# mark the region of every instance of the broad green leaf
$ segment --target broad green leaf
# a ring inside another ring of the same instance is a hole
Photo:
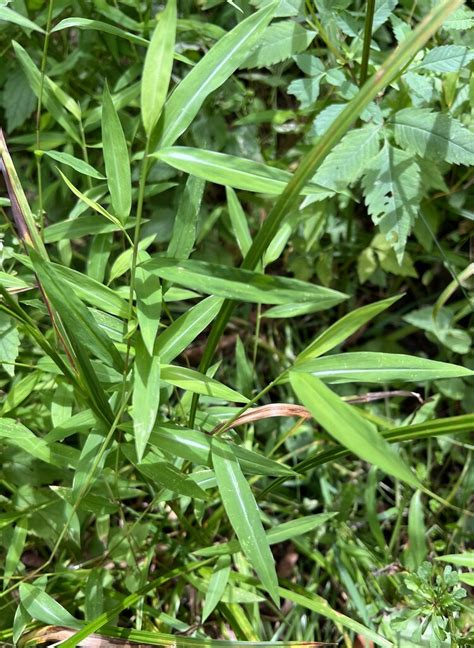
[[[397,0],[376,0],[375,5],[374,17],[373,18],[372,32],[375,32],[381,25],[385,23],[392,13],[395,8],[397,4]]]
[[[222,305],[223,298],[211,296],[204,299],[194,306],[186,311],[166,328],[158,337],[156,341],[155,352],[159,354],[162,362],[168,363],[175,359],[178,355],[184,351],[209,324],[217,315]]]
[[[6,122],[6,129],[9,134],[23,125],[32,114],[37,106],[37,100],[27,80],[25,75],[21,69],[11,68],[6,73],[6,79],[3,85],[3,100],[4,118]]]
[[[447,114],[438,113],[424,108],[407,108],[396,113],[392,119],[395,126],[395,138],[398,144],[419,155],[429,159],[438,160],[442,159],[451,164],[459,164],[470,165],[474,164],[474,134],[459,121]]]
[[[270,194],[280,194],[292,177],[289,172],[263,164],[259,162],[222,153],[187,147],[178,147],[163,148],[151,155],[180,170],[211,182],[248,191]],[[305,195],[322,194],[321,198],[328,195],[333,191],[314,185],[309,184],[300,191]]]
[[[44,34],[44,30],[36,24],[21,14],[5,6],[0,6],[0,21],[3,21],[15,24],[29,30],[37,31]]]
[[[309,78],[296,79],[291,82],[288,87],[287,92],[294,95],[299,102],[301,109],[313,107],[319,96],[320,85],[320,81],[323,76],[323,74]]]
[[[422,61],[418,64],[411,67],[411,69],[426,69],[433,72],[443,73],[460,71],[463,67],[467,67],[474,58],[474,52],[470,51],[469,48],[461,45],[444,45],[435,47],[428,51]]]
[[[271,528],[266,533],[267,538],[269,545],[276,544],[290,540],[304,534],[308,533],[321,526],[338,514],[336,513],[322,513],[298,518]],[[239,552],[241,548],[238,540],[232,540],[232,541],[215,545],[194,551],[199,556],[209,556],[222,555]]]
[[[228,582],[221,593],[220,600],[217,600],[217,593],[214,599],[217,605],[218,602],[234,604],[246,604],[264,602],[266,598],[261,594],[256,592],[256,588],[249,589],[245,589],[235,586],[232,582]],[[208,568],[202,568],[201,573],[208,578],[199,578],[193,574],[187,575],[187,580],[199,591],[206,595],[210,594],[211,590],[215,585],[212,583],[213,575]],[[228,576],[233,577],[233,573],[229,571]]]
[[[163,125],[160,147],[170,147],[188,127],[198,113],[205,99],[228,79],[244,60],[253,46],[257,44],[265,28],[272,18],[275,8],[275,3],[246,18],[217,42],[210,50],[176,87],[165,105]]]
[[[292,371],[312,374],[320,379],[334,383],[359,382],[384,383],[395,381],[401,381],[418,382],[448,378],[472,376],[474,372],[464,367],[456,365],[403,354],[388,354],[376,352],[352,352],[350,353],[337,354],[303,361],[296,364]]]
[[[203,623],[210,615],[221,600],[227,585],[230,573],[231,567],[230,557],[226,556],[221,556],[217,561],[208,585],[201,618]]]
[[[474,551],[465,551],[464,553],[456,554],[450,554],[442,556],[438,556],[434,559],[450,563],[458,566],[470,568],[474,569]]]
[[[401,296],[397,296],[363,306],[347,314],[324,331],[305,349],[298,355],[295,361],[295,365],[299,365],[302,361],[317,357],[322,355],[340,344],[365,324],[399,300]]]
[[[232,227],[238,244],[243,257],[246,255],[252,244],[252,240],[246,216],[235,192],[231,187],[226,186],[226,193],[229,215]]]
[[[415,488],[422,488],[421,484],[411,470],[388,442],[379,434],[374,426],[363,418],[355,409],[343,401],[330,389],[314,376],[296,373],[292,371],[290,375],[290,382],[299,400],[312,414],[317,422],[322,425],[331,436],[361,459],[375,465],[388,474],[405,482]]]
[[[20,343],[20,339],[15,320],[3,312],[0,312],[0,363],[7,374],[12,377],[15,372],[15,362],[19,353]]]
[[[408,546],[406,552],[406,563],[409,569],[416,571],[425,559],[428,552],[426,541],[427,531],[424,522],[424,514],[421,499],[421,493],[418,489],[411,498],[408,515]]]
[[[372,123],[359,129],[349,131],[342,139],[339,144],[334,147],[312,179],[312,183],[337,190],[343,190],[360,178],[364,171],[378,153],[381,127]]]
[[[201,205],[204,189],[205,182],[200,178],[194,175],[189,175],[182,193],[180,199],[174,223],[172,236],[168,246],[167,254],[181,260],[187,259],[190,255],[195,245],[199,212]]]
[[[131,187],[131,175],[127,142],[117,113],[106,83],[102,99],[102,134],[104,159],[107,178],[107,182],[114,212],[122,224],[125,222],[130,214],[132,198]]]
[[[135,288],[137,311],[137,316],[143,341],[149,355],[153,355],[155,341],[160,322],[162,302],[162,292],[159,279],[151,273],[140,267],[136,267]]]
[[[7,289],[16,290],[30,289],[35,287],[33,283],[28,283],[19,277],[5,272],[0,271],[0,285]]]
[[[291,20],[287,20],[274,23],[266,29],[258,45],[239,67],[244,68],[256,68],[267,67],[273,65],[289,58],[294,55],[306,50],[316,35],[315,31],[309,31],[296,22]]]
[[[236,457],[231,448],[215,437],[212,440],[212,460],[223,505],[232,526],[239,540],[242,550],[259,577],[263,585],[277,606],[279,606],[278,583],[274,561],[262,524],[258,507],[251,489],[243,474]]]
[[[173,365],[161,364],[161,377],[163,381],[185,390],[219,399],[227,400],[231,402],[238,402],[243,403],[248,402],[248,399],[234,390],[211,378],[194,370]]]
[[[72,616],[66,609],[45,592],[37,586],[26,583],[21,583],[19,587],[20,601],[30,616],[39,621],[49,624],[74,628],[79,629],[83,624]]]
[[[141,85],[141,114],[145,132],[149,138],[158,121],[167,96],[173,63],[177,13],[176,0],[168,0],[165,8],[154,31],[145,57]]]
[[[72,168],[82,174],[97,179],[101,180],[105,179],[104,176],[97,171],[90,165],[84,161],[69,154],[62,152],[49,150],[51,151],[36,151],[37,154],[43,155],[51,158],[58,162],[66,165]]]
[[[135,346],[134,379],[133,385],[131,417],[133,421],[135,444],[138,460],[141,461],[158,413],[160,394],[160,357],[154,354],[150,355],[141,337],[139,337]]]
[[[159,449],[173,456],[180,457],[199,465],[211,465],[210,455],[211,447],[211,437],[203,432],[177,426],[172,424],[160,422],[151,433],[150,443]],[[291,476],[295,474],[290,468],[267,457],[244,447],[231,444],[233,451],[239,462],[244,473],[254,475]]]
[[[396,253],[399,264],[402,262],[407,239],[418,212],[421,195],[421,180],[419,167],[411,154],[386,144],[380,153],[370,162],[362,181],[366,205],[374,223],[391,244]]]
[[[301,302],[316,301],[320,303],[322,308],[327,308],[341,302],[348,297],[342,293],[298,280],[262,274],[248,270],[237,269],[232,267],[191,260],[183,261],[167,258],[155,258],[143,264],[144,268],[154,271],[161,277],[167,280],[201,292],[242,301],[270,304],[282,304],[298,300]]]
[[[64,29],[73,28],[98,31],[129,40],[129,41],[137,44],[147,46],[149,42],[143,38],[125,30],[101,21],[78,17],[70,17],[60,21],[57,25],[56,24],[50,32],[56,32]]]

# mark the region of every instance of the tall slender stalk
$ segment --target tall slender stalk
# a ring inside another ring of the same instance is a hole
[[[384,63],[378,70],[364,85],[338,116],[331,127],[319,140],[302,160],[297,170],[278,199],[258,233],[241,265],[243,269],[253,270],[256,266],[284,220],[296,203],[303,188],[333,148],[338,143],[367,106],[384,88],[396,78],[413,57],[426,43],[451,13],[463,4],[464,0],[444,0],[431,11],[404,42],[390,54]],[[227,299],[222,306],[210,334],[199,368],[204,373],[209,367],[219,340],[237,303]],[[194,395],[191,407],[190,422],[194,422],[199,396]]]
[[[49,0],[46,29],[40,68],[41,77],[36,115],[35,125],[36,141],[36,150],[41,150],[40,131],[41,111],[43,96],[45,72],[47,60],[47,54],[49,43],[52,19],[52,15],[54,0]],[[40,226],[40,235],[42,238],[44,227],[43,206],[42,183],[42,156],[36,156],[38,191],[38,207]]]
[[[368,65],[370,54],[370,49],[372,34],[373,24],[375,9],[375,0],[367,0],[367,5],[364,30],[364,39],[362,56],[359,80],[359,86],[363,86],[367,79],[368,69]]]

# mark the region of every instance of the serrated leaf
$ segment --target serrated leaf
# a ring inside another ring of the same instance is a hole
[[[431,71],[440,73],[458,71],[467,66],[474,57],[474,52],[467,47],[459,45],[442,45],[434,48],[428,51],[421,63],[412,67],[412,69],[426,69]]]
[[[474,133],[464,127],[460,121],[446,114],[433,112],[429,109],[407,108],[396,113],[392,120],[395,125],[395,138],[398,144],[409,150],[429,159],[438,160],[442,159],[449,163],[469,165],[474,164]]]
[[[317,34],[304,28],[299,24],[291,20],[276,22],[266,29],[258,45],[255,50],[244,62],[240,67],[244,69],[251,68],[259,68],[273,65],[289,58],[294,55],[302,52],[307,49],[316,35]]]
[[[417,215],[421,196],[421,183],[419,167],[411,154],[386,144],[379,154],[371,161],[362,181],[366,205],[373,221],[391,244],[397,256],[399,263],[403,260],[406,242],[412,226]]]
[[[466,6],[461,6],[450,15],[447,18],[443,23],[442,28],[446,30],[453,30],[457,31],[470,29],[474,24],[474,12]]]
[[[359,178],[379,151],[380,127],[375,125],[368,125],[359,129],[351,131],[345,135],[341,141],[328,155],[318,171],[312,179],[312,183],[319,184],[339,190],[345,189]]]
[[[292,81],[289,85],[287,91],[289,94],[293,94],[298,100],[302,109],[313,106],[319,96],[320,82],[322,76],[315,76],[310,78],[298,79]]]
[[[232,526],[238,538],[243,551],[250,563],[257,573],[263,585],[275,603],[279,607],[278,582],[274,561],[260,517],[259,510],[255,498],[249,485],[231,448],[215,437],[212,440],[212,460],[223,505]]]
[[[372,34],[382,25],[383,25],[390,16],[395,8],[397,4],[397,0],[376,0],[375,5],[374,18],[373,16]]]

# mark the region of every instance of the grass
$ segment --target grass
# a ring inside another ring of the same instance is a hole
[[[93,635],[151,645],[322,644],[400,646],[464,646],[472,640],[472,512],[472,357],[470,353],[469,166],[474,160],[469,87],[473,14],[460,0],[436,3],[328,3],[208,2],[196,7],[170,0],[157,13],[151,3],[56,7],[52,0],[27,9],[0,7],[0,33],[6,60],[0,114],[7,130],[0,140],[4,192],[0,284],[1,444],[3,456],[0,523],[3,570],[1,641],[28,646],[55,640],[69,648]]]

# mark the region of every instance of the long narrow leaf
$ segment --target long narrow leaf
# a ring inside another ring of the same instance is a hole
[[[262,524],[257,504],[249,485],[242,472],[238,462],[232,450],[218,439],[214,438],[212,442],[212,459],[219,490],[225,510],[238,538],[243,551],[257,573],[263,585],[277,606],[279,605],[278,582],[273,557]]]

